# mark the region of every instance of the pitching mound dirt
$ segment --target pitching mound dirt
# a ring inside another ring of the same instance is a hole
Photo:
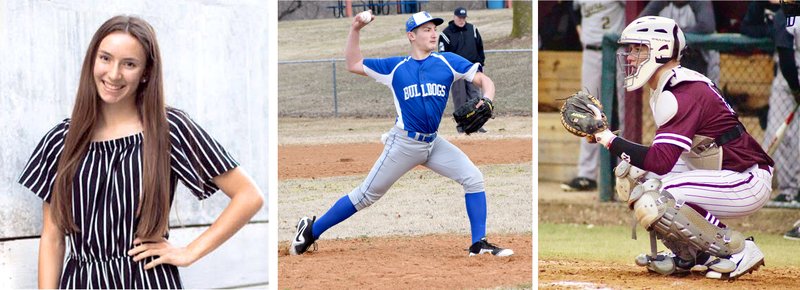
[[[539,260],[538,287],[550,289],[600,289],[604,288],[621,289],[796,289],[800,283],[800,270],[793,268],[770,268],[769,264],[750,274],[745,275],[732,282],[709,279],[699,274],[693,274],[683,277],[667,277],[652,273],[648,273],[644,268],[632,264],[612,264],[605,262],[582,261],[544,260]]]
[[[486,254],[475,257],[468,257],[465,241],[469,242],[469,237],[460,235],[433,235],[410,237],[394,237],[366,238],[339,240],[321,240],[317,251],[298,256],[288,255],[288,242],[280,243],[278,289],[296,289],[301,288],[324,289],[364,289],[369,288],[392,289],[461,289],[492,288],[500,286],[513,287],[530,287],[531,279],[531,234],[520,234],[519,235],[491,236],[489,241],[500,246],[513,249],[515,253],[512,257],[496,257]]]
[[[279,146],[279,155],[278,169],[279,179],[306,178],[313,178],[359,174],[367,173],[380,155],[384,145],[380,143],[357,143],[355,144],[287,145]],[[532,139],[502,139],[500,140],[459,141],[451,141],[466,153],[475,164],[504,164],[529,162],[532,158]]]

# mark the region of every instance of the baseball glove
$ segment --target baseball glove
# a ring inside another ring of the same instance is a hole
[[[493,105],[490,99],[483,97],[482,97],[469,100],[461,106],[455,109],[453,116],[459,127],[461,127],[464,133],[468,135],[477,131],[491,118],[493,118]],[[484,103],[480,107],[476,108],[481,99]]]
[[[594,134],[607,129],[608,125],[606,118],[602,111],[602,106],[598,99],[588,93],[583,91],[579,91],[566,99],[560,110],[561,116],[561,124],[571,133],[580,137],[586,137],[589,142],[595,143]]]

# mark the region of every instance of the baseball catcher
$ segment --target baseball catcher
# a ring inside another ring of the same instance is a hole
[[[363,58],[359,47],[360,31],[373,17],[356,16],[351,26],[345,51],[348,70],[353,73],[370,77],[387,86],[391,91],[397,113],[395,125],[382,138],[385,147],[382,153],[361,185],[342,197],[319,219],[304,217],[298,221],[296,234],[289,251],[294,255],[303,254],[328,229],[378,201],[401,176],[418,165],[424,166],[461,184],[465,194],[466,209],[470,224],[472,243],[468,250],[470,256],[488,253],[495,256],[509,256],[513,254],[512,250],[498,247],[488,242],[485,236],[487,212],[483,175],[467,156],[458,148],[437,134],[452,82],[463,79],[478,86],[485,94],[483,98],[477,99],[465,108],[460,108],[454,115],[467,132],[474,132],[491,117],[495,87],[491,79],[479,71],[480,64],[470,62],[460,56],[448,52],[436,53],[438,36],[436,26],[443,23],[442,18],[434,18],[427,12],[423,11],[412,15],[405,23],[406,35],[411,46],[410,56],[383,58]]]
[[[728,227],[717,219],[747,216],[761,208],[770,197],[773,161],[745,129],[734,110],[728,105],[713,82],[703,75],[680,66],[680,60],[686,46],[684,34],[673,19],[651,16],[636,19],[623,30],[619,43],[626,49],[618,55],[626,76],[624,85],[628,92],[646,86],[652,90],[650,104],[657,129],[651,147],[635,143],[617,136],[609,130],[600,106],[595,98],[585,93],[577,93],[568,99],[561,112],[563,125],[573,134],[590,137],[623,160],[614,170],[617,179],[616,193],[619,200],[626,202],[639,224],[651,233],[651,252],[636,257],[637,264],[664,275],[692,270],[705,272],[707,278],[733,280],[764,265],[764,256],[753,240]],[[660,240],[672,252],[656,253],[656,239]]]

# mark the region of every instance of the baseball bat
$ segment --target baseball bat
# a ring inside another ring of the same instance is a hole
[[[778,146],[782,140],[785,134],[785,132],[788,126],[792,121],[796,112],[800,106],[799,102],[789,114],[786,119],[776,131],[775,135],[770,142],[767,150],[767,154],[771,156],[776,151]]]

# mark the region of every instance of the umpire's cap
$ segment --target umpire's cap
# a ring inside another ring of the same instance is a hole
[[[434,18],[426,11],[422,11],[412,15],[406,22],[406,31],[409,32],[421,25],[429,22],[433,22],[436,26],[440,25],[445,21],[441,18]]]

